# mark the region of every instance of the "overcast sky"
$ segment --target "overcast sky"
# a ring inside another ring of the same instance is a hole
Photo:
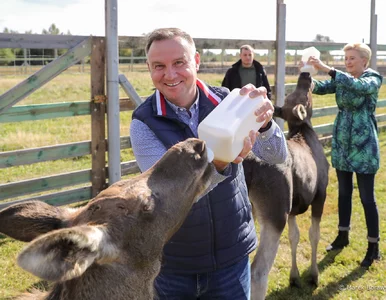
[[[124,36],[136,36],[141,35],[159,27],[180,27],[196,38],[229,38],[263,40],[274,40],[276,36],[276,0],[225,1],[221,0],[197,0],[193,1],[169,0],[144,0],[140,1],[118,0],[118,34]],[[336,42],[370,42],[370,14],[371,0],[286,0],[286,41],[312,41],[318,33],[327,36]],[[23,33],[31,29],[33,33],[41,33],[43,29],[48,29],[53,22],[64,34],[69,30],[73,35],[105,35],[105,0],[1,0],[0,21],[0,33],[5,27]],[[376,0],[376,12],[378,16],[378,44],[386,44],[386,0]]]

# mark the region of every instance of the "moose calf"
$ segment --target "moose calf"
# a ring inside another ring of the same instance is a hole
[[[243,162],[250,199],[252,203],[254,216],[257,217],[260,227],[260,236],[259,245],[251,267],[252,300],[264,299],[267,291],[268,275],[276,256],[279,245],[279,239],[288,220],[289,238],[291,246],[292,264],[290,275],[290,285],[299,285],[299,273],[296,262],[296,251],[299,240],[299,230],[296,223],[296,215],[304,213],[311,205],[312,213],[312,223],[309,234],[312,250],[311,273],[311,282],[318,284],[318,271],[316,259],[317,253],[317,247],[320,237],[320,223],[326,196],[326,190],[328,183],[328,175],[329,165],[324,153],[323,148],[311,124],[312,108],[311,86],[312,80],[309,73],[300,73],[298,80],[296,90],[286,97],[284,107],[275,107],[274,116],[282,118],[288,122],[288,129],[287,142],[289,153],[285,162],[277,165],[270,165],[261,161],[251,153]]]
[[[189,139],[172,147],[151,169],[136,177],[118,182],[103,191],[85,206],[77,209],[62,207],[54,207],[43,202],[33,201],[14,205],[0,211],[0,232],[18,240],[30,242],[18,257],[18,263],[22,268],[43,279],[54,282],[52,289],[47,293],[26,295],[23,299],[56,299],[65,300],[125,299],[148,300],[154,297],[153,282],[159,271],[163,246],[182,224],[193,204],[211,183],[214,167],[208,161],[205,143],[197,139]]]

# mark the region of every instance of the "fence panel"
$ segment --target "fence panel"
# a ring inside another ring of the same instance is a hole
[[[91,199],[93,196],[91,185],[83,187],[79,187],[68,190],[50,193],[39,196],[27,196],[32,194],[48,192],[48,191],[90,184],[92,181],[92,173],[91,169],[78,171],[40,178],[9,183],[0,185],[0,209],[11,204],[34,199],[38,199],[54,205],[62,205],[85,200]],[[6,168],[15,166],[26,165],[47,161],[65,159],[73,157],[91,155],[91,141],[80,142],[50,146],[31,149],[25,149],[0,153],[0,168]],[[83,102],[51,104],[12,107],[6,112],[0,116],[0,123],[9,122],[16,122],[41,119],[61,117],[71,117],[91,114],[90,102]],[[121,168],[122,176],[139,173],[139,169],[135,160],[121,163]],[[313,109],[313,118],[335,115],[338,110],[336,106]],[[323,124],[314,126],[317,133],[322,136],[331,135],[333,124]],[[122,98],[120,102],[121,111],[131,110],[135,108],[134,102],[127,98]],[[121,136],[120,141],[121,150],[131,148],[130,136]],[[386,114],[379,114],[377,117],[378,122],[386,122]],[[386,100],[378,100],[378,107],[386,107]],[[27,198],[19,199],[12,201],[8,200],[26,195]],[[293,84],[290,84],[287,93],[293,89]],[[108,170],[107,166],[104,171],[106,177]],[[106,139],[103,144],[107,144]]]

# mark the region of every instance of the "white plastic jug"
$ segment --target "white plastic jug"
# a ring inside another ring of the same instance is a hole
[[[225,98],[222,101],[198,126],[198,137],[206,142],[207,146],[214,154],[214,159],[226,162],[232,162],[240,153],[243,148],[244,140],[249,134],[250,130],[258,130],[265,122],[257,123],[254,113],[263,103],[264,97],[262,96],[250,98],[248,94],[243,96],[239,94],[240,89],[236,88]]]
[[[317,72],[317,71],[312,65],[308,65],[307,62],[310,56],[314,56],[319,59],[320,57],[320,52],[314,47],[311,47],[304,49],[302,57],[302,59],[301,59],[304,64],[304,66],[299,70],[302,72],[306,72],[310,73],[311,76],[315,75]]]

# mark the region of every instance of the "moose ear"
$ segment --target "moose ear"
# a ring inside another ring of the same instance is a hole
[[[297,104],[292,110],[294,116],[301,120],[304,120],[307,116],[307,112],[305,108],[302,104]]]
[[[76,210],[63,207],[55,207],[41,201],[29,201],[27,202],[19,203],[8,207],[0,211],[0,232],[10,237],[21,241],[28,242],[41,235],[50,231],[64,227],[66,222],[70,217],[71,214]]]
[[[18,256],[18,263],[20,267],[33,274],[45,280],[52,281],[65,281],[82,275],[93,262],[98,259],[106,259],[106,256],[110,256],[118,257],[118,252],[110,245],[105,245],[109,239],[104,226],[90,226],[84,225],[84,226],[62,229],[49,233],[38,238],[29,244]]]

